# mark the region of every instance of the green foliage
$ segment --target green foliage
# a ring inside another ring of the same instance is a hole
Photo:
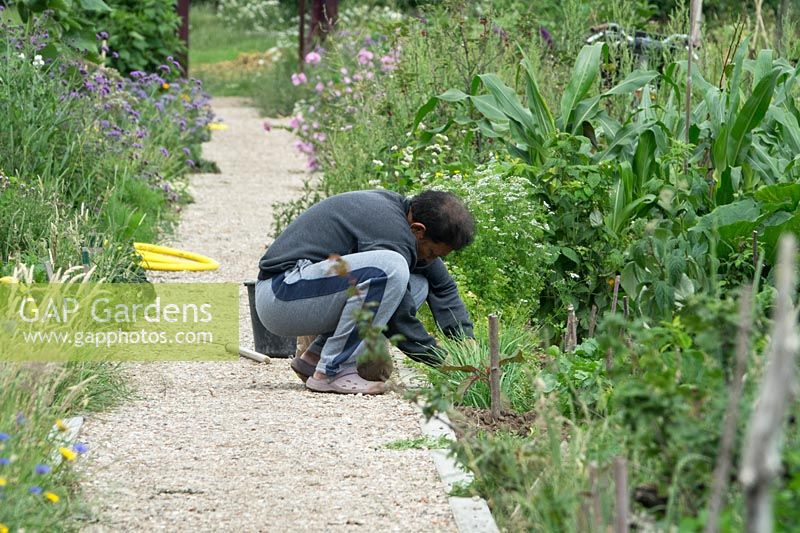
[[[462,295],[472,313],[477,316],[498,310],[526,317],[537,308],[539,294],[543,289],[544,280],[540,274],[551,263],[554,251],[548,247],[543,238],[548,229],[544,210],[536,200],[537,189],[528,181],[524,168],[504,162],[492,162],[469,173],[456,172],[433,179],[431,186],[449,190],[463,199],[477,221],[477,237],[470,246],[448,257],[447,262],[452,274],[461,288]]]
[[[153,72],[161,65],[168,63],[167,57],[177,57],[186,50],[178,35],[178,31],[181,21],[172,3],[159,0],[109,0],[109,5],[114,9],[102,19],[100,25],[108,34],[108,47],[119,56],[108,57],[108,64],[123,73],[135,71]],[[170,77],[179,77],[181,72],[173,72]],[[175,67],[167,64],[171,70]]]
[[[42,55],[52,58],[67,53],[72,49],[78,50],[87,54],[94,59],[98,58],[99,47],[95,34],[98,28],[98,17],[111,12],[111,8],[102,0],[17,0],[6,3],[16,6],[19,17],[22,22],[30,25],[35,17],[41,17],[46,14],[38,23],[45,23],[53,39]]]
[[[449,392],[449,400],[461,405],[482,408],[490,407],[489,370],[489,351],[488,338],[479,335],[475,340],[459,340],[445,339],[440,342],[440,347],[444,355],[444,366],[434,368],[426,367],[426,372],[434,387],[441,385]],[[500,329],[499,348],[502,372],[501,383],[501,399],[507,407],[519,412],[529,411],[532,407],[532,385],[526,363],[535,360],[536,338],[530,331],[523,327],[506,321]]]

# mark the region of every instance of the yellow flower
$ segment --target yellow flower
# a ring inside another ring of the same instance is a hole
[[[61,447],[60,446],[59,451],[63,458],[67,460],[68,461],[73,461],[77,458],[77,453],[65,447]]]
[[[191,98],[186,94],[182,94],[181,97],[182,100],[186,102],[190,102],[191,100]]]
[[[48,491],[43,494],[44,498],[51,502],[52,503],[57,503],[60,501],[60,497],[56,494]]]
[[[5,524],[1,523],[0,524],[0,533],[9,533],[9,529]]]
[[[63,432],[68,430],[68,426],[64,424],[63,420],[61,419],[56,419],[55,424],[55,425],[58,430],[58,431]]]
[[[166,82],[164,82],[161,86],[163,90],[168,90],[170,88],[170,84]]]
[[[7,276],[0,278],[0,283],[9,284],[17,284],[19,283],[18,279],[12,276]]]
[[[211,123],[206,127],[210,130],[215,131],[219,131],[228,129],[228,125],[227,124],[219,123]]]
[[[7,479],[4,477],[0,477],[0,487],[3,487],[7,485]]]

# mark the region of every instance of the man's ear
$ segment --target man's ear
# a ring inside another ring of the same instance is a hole
[[[418,240],[422,240],[425,236],[426,230],[426,226],[423,224],[418,222],[414,222],[410,224],[410,228],[412,232]]]

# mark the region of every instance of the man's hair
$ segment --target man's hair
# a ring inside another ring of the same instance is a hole
[[[449,192],[432,190],[426,190],[415,196],[411,200],[410,210],[414,221],[426,225],[426,237],[435,242],[447,244],[455,250],[463,248],[473,241],[475,234],[475,222],[472,215],[459,197]]]

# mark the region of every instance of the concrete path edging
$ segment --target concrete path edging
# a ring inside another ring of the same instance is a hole
[[[485,499],[478,497],[469,497],[449,496],[449,501],[458,530],[462,533],[499,533],[498,528]],[[446,492],[450,494],[455,486],[471,484],[474,476],[450,456],[447,450],[441,449],[430,449],[430,453]],[[450,420],[445,413],[439,413],[433,418],[426,420],[422,413],[422,407],[417,405],[420,415],[420,428],[423,435],[433,439],[445,438],[452,441],[458,440],[450,426]],[[406,387],[418,387],[424,385],[425,381],[419,372],[404,364],[404,354],[392,347],[392,351],[399,380]]]

